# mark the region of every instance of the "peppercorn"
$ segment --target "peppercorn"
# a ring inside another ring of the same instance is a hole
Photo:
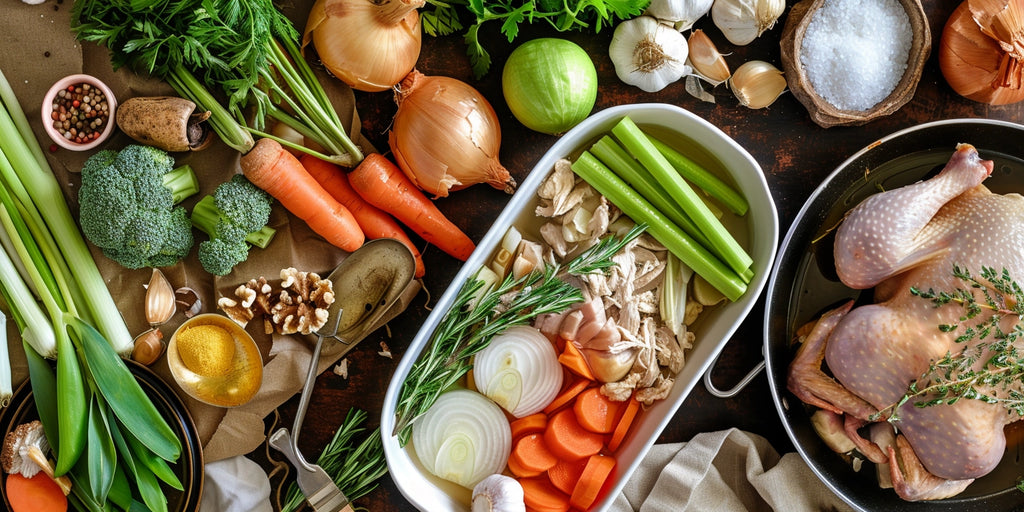
[[[105,128],[108,120],[108,109],[107,100],[102,91],[87,83],[72,84],[64,89],[60,90],[52,100],[52,112],[50,116],[54,127],[66,140],[78,143],[87,143],[98,138]]]

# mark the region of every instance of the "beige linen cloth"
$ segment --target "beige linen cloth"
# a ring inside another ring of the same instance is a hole
[[[55,81],[69,74],[88,73],[108,83],[118,99],[174,93],[165,83],[139,76],[127,70],[112,71],[107,49],[77,42],[70,30],[71,0],[50,0],[36,6],[13,0],[4,0],[0,22],[0,69],[12,85],[63,189],[73,212],[77,212],[76,196],[82,162],[96,151],[74,152],[62,149],[46,151],[52,144],[41,128],[40,109],[46,92]],[[263,418],[302,389],[314,339],[310,337],[265,335],[260,321],[252,321],[247,329],[257,341],[265,364],[263,385],[254,399],[241,407],[230,409],[217,408],[194,400],[175,386],[164,357],[151,367],[179,392],[193,418],[202,441],[204,460],[208,463],[251,452],[265,442]],[[347,255],[310,231],[306,224],[289,216],[280,205],[275,205],[269,225],[278,231],[268,248],[250,250],[250,257],[227,276],[215,277],[203,271],[193,250],[188,258],[174,266],[161,269],[175,288],[187,286],[196,290],[204,301],[204,312],[216,312],[216,297],[231,294],[237,286],[261,275],[276,284],[281,269],[289,266],[326,275]],[[151,269],[126,270],[93,248],[94,258],[133,336],[149,328],[144,319],[144,285],[149,281]],[[174,154],[177,165],[190,164],[195,171],[202,191],[182,204],[189,210],[199,198],[239,171],[237,152],[220,143],[199,152]],[[341,118],[347,121],[355,141],[368,151],[374,150],[358,132],[360,126],[352,92],[337,80],[325,79],[326,88]],[[8,321],[15,386],[27,378],[24,356],[12,322]],[[324,371],[341,357],[341,344],[326,340],[318,371]],[[404,310],[419,289],[419,282],[412,283],[383,321]],[[100,148],[116,149],[133,142],[120,131]],[[166,340],[185,317],[180,313],[161,327]],[[310,2],[291,2],[286,12],[308,12]],[[197,243],[206,236],[197,234]]]
[[[742,511],[819,512],[845,512],[853,510],[825,486],[795,451],[780,456],[764,437],[735,429],[699,434],[686,443],[662,444],[653,446],[638,469],[615,500],[610,510],[618,512],[630,511],[645,512],[738,512]]]

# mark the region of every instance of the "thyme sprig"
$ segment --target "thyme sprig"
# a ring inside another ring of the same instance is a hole
[[[931,301],[936,308],[954,304],[962,307],[964,313],[953,323],[938,325],[939,330],[946,333],[956,333],[955,342],[960,345],[972,342],[956,353],[949,351],[941,358],[930,363],[928,369],[916,380],[911,382],[901,399],[876,413],[871,419],[875,420],[888,416],[889,421],[898,421],[898,408],[914,399],[913,406],[921,408],[944,404],[951,405],[963,399],[971,399],[1001,405],[1009,412],[1024,417],[1024,395],[1019,386],[1024,380],[1024,362],[1016,343],[1024,334],[1021,318],[1024,314],[1024,291],[1005,268],[1000,273],[991,267],[982,267],[978,278],[967,269],[954,264],[953,275],[968,286],[950,291],[921,290],[912,287],[910,291],[913,295]],[[1001,325],[1008,316],[1016,319],[1010,330],[1004,330]]]
[[[432,406],[440,394],[452,387],[471,369],[471,357],[488,345],[493,336],[512,326],[526,324],[539,315],[550,313],[558,313],[583,300],[582,292],[564,279],[569,276],[578,276],[605,271],[614,265],[611,257],[645,230],[646,225],[638,225],[620,238],[609,236],[564,265],[547,263],[544,267],[519,278],[509,275],[497,286],[480,297],[475,306],[470,307],[484,285],[483,280],[469,279],[460,290],[454,302],[433,333],[426,351],[413,366],[400,391],[395,413],[396,421],[393,434],[399,437],[400,444],[404,446],[409,439],[413,423]]]

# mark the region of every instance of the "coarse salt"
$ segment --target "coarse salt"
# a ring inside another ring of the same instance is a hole
[[[801,63],[811,85],[818,95],[839,109],[859,111],[868,110],[884,99],[893,91],[905,72],[912,42],[912,30],[907,13],[897,0],[827,0],[812,15],[801,44]]]

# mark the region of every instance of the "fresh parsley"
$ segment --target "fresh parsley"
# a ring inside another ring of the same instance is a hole
[[[618,20],[625,20],[641,14],[648,5],[649,0],[450,0],[428,0],[428,6],[421,11],[421,21],[424,32],[432,36],[443,36],[453,34],[468,26],[463,36],[467,47],[467,52],[475,75],[478,79],[487,73],[492,63],[491,56],[480,42],[480,28],[486,22],[500,22],[500,31],[510,43],[516,38],[522,23],[531,24],[536,21],[546,22],[559,32],[575,30],[591,30],[596,33]],[[467,25],[462,20],[470,19]]]

